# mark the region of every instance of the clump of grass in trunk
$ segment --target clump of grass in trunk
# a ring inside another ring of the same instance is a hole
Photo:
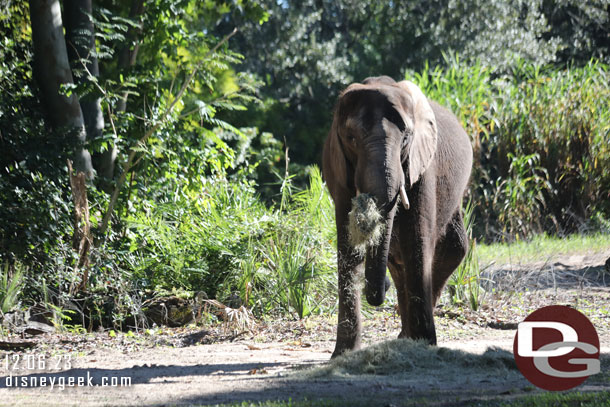
[[[382,217],[372,196],[368,194],[361,194],[352,199],[352,210],[348,213],[349,219],[348,230],[350,243],[357,252],[364,254],[368,247],[374,247],[378,245],[382,236],[384,229],[384,224],[382,221]]]

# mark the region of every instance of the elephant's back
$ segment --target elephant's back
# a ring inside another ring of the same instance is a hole
[[[450,110],[433,101],[429,101],[433,110],[437,121],[438,141],[436,159],[441,171],[446,170],[456,175],[461,174],[464,179],[465,184],[469,177],[472,166],[473,152],[471,142],[469,137],[457,118]]]

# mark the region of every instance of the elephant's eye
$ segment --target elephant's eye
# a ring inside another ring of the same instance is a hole
[[[347,140],[351,143],[353,143],[355,141],[355,137],[353,135],[349,134],[348,136],[347,134]]]

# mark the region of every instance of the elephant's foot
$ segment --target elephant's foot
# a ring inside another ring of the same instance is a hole
[[[360,334],[353,335],[353,332],[352,335],[340,337],[337,338],[335,349],[331,357],[334,358],[343,354],[347,352],[352,351],[359,350],[361,347],[361,339]]]
[[[398,337],[398,339],[408,339],[413,337],[403,328],[399,334]]]
[[[344,345],[338,342],[336,343],[335,349],[332,354],[331,359],[335,358],[347,352],[352,351],[359,350],[361,347],[360,343],[355,344],[350,346],[348,345]]]
[[[426,341],[429,345],[435,346],[437,345],[437,341],[435,332],[433,330],[432,334],[424,335],[413,335],[403,328],[399,334],[397,339],[409,338],[415,340],[422,340]]]

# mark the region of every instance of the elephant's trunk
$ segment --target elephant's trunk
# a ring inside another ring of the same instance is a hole
[[[384,302],[386,289],[386,272],[393,224],[401,187],[404,183],[404,175],[400,163],[400,149],[390,143],[386,143],[379,145],[370,145],[365,151],[366,155],[361,159],[366,164],[356,168],[356,183],[357,191],[365,192],[357,195],[352,202],[352,212],[350,212],[350,239],[354,247],[362,253],[366,250],[365,271],[365,292],[367,300],[372,306],[379,306]],[[362,231],[359,241],[353,239],[352,229]],[[366,218],[365,222],[358,221]]]
[[[386,289],[386,272],[392,229],[398,196],[398,192],[396,192],[393,199],[388,199],[386,195],[381,197],[365,193],[357,195],[352,201],[352,210],[349,214],[349,223],[348,227],[350,242],[353,248],[362,254],[366,254],[365,271],[365,290],[367,301],[374,306],[379,306],[384,302]]]
[[[373,306],[379,306],[385,301],[386,285],[386,271],[394,216],[396,209],[394,205],[387,214],[384,220],[384,226],[382,236],[377,246],[367,248],[365,267],[365,294],[368,303]]]

